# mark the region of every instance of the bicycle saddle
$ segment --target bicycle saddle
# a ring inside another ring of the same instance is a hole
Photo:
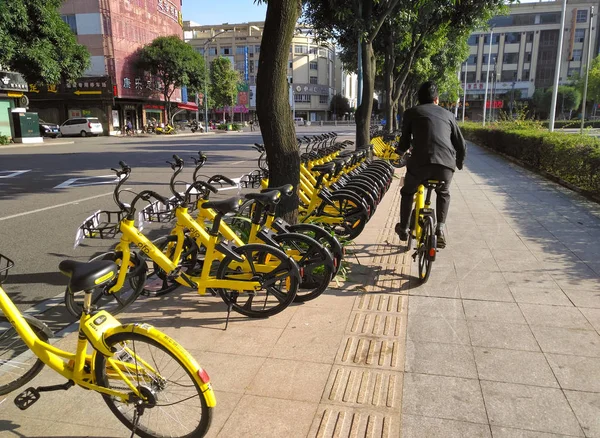
[[[333,162],[330,162],[319,165],[313,166],[310,170],[318,172],[322,174],[329,174],[333,172],[336,166],[337,165]]]
[[[104,285],[114,278],[118,272],[118,267],[113,261],[107,260],[100,260],[88,262],[80,262],[72,260],[64,260],[59,265],[59,269],[62,273],[70,278],[68,287],[73,292],[93,290],[97,287]]]
[[[435,188],[440,187],[446,184],[446,182],[445,181],[437,180],[427,180],[424,184],[425,187],[427,188],[432,187],[430,188]]]
[[[229,213],[233,213],[238,212],[240,207],[242,203],[242,199],[238,197],[234,197],[224,200],[210,201],[202,204],[202,208],[208,209],[212,209],[223,215]]]
[[[290,184],[285,184],[285,185],[278,187],[264,189],[260,192],[263,193],[270,191],[275,190],[280,191],[283,196],[290,196],[292,195],[294,190],[294,186]]]
[[[254,200],[264,206],[269,205],[275,205],[279,203],[281,199],[281,191],[274,189],[270,189],[272,190],[265,191],[258,193],[254,193],[246,194],[245,197],[247,199]]]

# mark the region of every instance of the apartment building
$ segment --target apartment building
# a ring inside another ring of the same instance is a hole
[[[553,85],[557,60],[563,0],[515,4],[510,7],[510,14],[506,16],[496,16],[489,21],[490,28],[472,33],[468,41],[470,52],[468,59],[461,69],[461,80],[464,85],[466,72],[467,114],[471,113],[473,119],[481,118],[489,61],[489,67],[488,108],[501,108],[504,100],[516,98],[531,98],[536,88],[547,88]],[[562,49],[559,84],[569,83],[575,75],[584,75],[584,66],[588,63],[587,54],[588,43],[592,45],[592,58],[598,54],[598,42],[597,23],[593,27],[590,36],[589,27],[592,7],[594,7],[594,14],[598,14],[599,1],[587,0],[568,0]]]
[[[136,130],[152,118],[165,123],[166,109],[162,94],[162,84],[154,78],[144,75],[135,68],[135,52],[159,36],[175,35],[183,37],[183,23],[181,11],[182,0],[66,0],[61,7],[62,18],[71,28],[79,43],[87,47],[91,55],[91,67],[74,83],[63,83],[43,87],[29,85],[30,110],[35,111],[47,122],[61,123],[72,117],[92,116],[100,118],[106,132],[115,133],[120,131],[129,118]],[[192,110],[195,105],[185,103],[186,97],[177,89],[171,101]]]
[[[200,25],[186,20],[184,24],[184,40],[193,46],[197,52],[204,56],[209,64],[217,55],[229,58],[233,67],[241,74],[242,82],[238,88],[238,99],[234,109],[234,120],[248,120],[253,117],[256,109],[256,77],[264,22],[254,22],[235,24],[209,25]],[[288,69],[287,73],[290,84],[290,106],[296,117],[313,122],[329,120],[329,105],[336,88],[335,67],[335,51],[332,45],[316,43],[310,29],[298,27],[289,50]],[[222,114],[223,109],[211,109],[211,114]],[[230,108],[225,108],[227,114]]]

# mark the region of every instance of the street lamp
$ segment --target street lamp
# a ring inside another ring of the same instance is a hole
[[[205,73],[204,96],[204,116],[205,132],[208,132],[208,93],[207,89],[208,79],[208,64],[207,47],[211,42],[215,41],[216,37],[233,29],[225,29],[227,30],[222,30],[214,35],[205,42],[203,46],[203,50],[205,61]]]
[[[490,37],[487,68],[486,78],[486,82],[484,98],[483,113],[483,117],[482,126],[486,127],[485,126],[486,118],[486,112],[488,93],[488,89],[490,72],[491,62],[492,50],[492,46],[493,34],[494,26],[492,26],[490,30]]]

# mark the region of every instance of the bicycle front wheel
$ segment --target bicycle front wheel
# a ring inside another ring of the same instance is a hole
[[[119,373],[123,373],[145,399],[139,400],[131,394],[133,400],[127,403],[122,401],[119,397],[103,394],[103,398],[109,408],[124,425],[138,435],[145,438],[166,437],[203,437],[211,424],[212,410],[208,406],[200,388],[193,376],[194,370],[189,369],[172,353],[165,347],[153,339],[138,333],[125,332],[112,335],[105,340],[107,346],[114,351],[112,358],[114,368],[104,355],[97,353],[95,361],[95,373],[98,385],[115,390],[131,392]]]
[[[116,283],[117,277],[112,281],[103,287],[97,288],[93,291],[92,304],[94,310],[107,310],[113,315],[118,313],[135,301],[143,290],[146,278],[146,266],[140,255],[136,252],[132,250],[129,266],[125,267],[122,266],[122,253],[112,251],[93,258],[89,261],[102,260],[110,260],[116,263],[120,269],[127,269],[126,281],[121,289],[112,293],[108,292],[111,287]],[[79,291],[73,292],[67,287],[65,293],[65,304],[68,311],[74,316],[79,318],[82,314],[85,291]]]
[[[0,315],[0,395],[6,394],[21,387],[34,378],[44,368],[44,363],[33,354],[25,343],[5,316]],[[44,342],[48,341],[44,324],[40,321],[32,317],[27,317],[27,322],[39,339]]]
[[[435,256],[436,247],[433,220],[430,216],[426,216],[424,221],[421,238],[418,248],[418,263],[419,279],[421,283],[425,283],[429,278],[433,261],[433,257]]]

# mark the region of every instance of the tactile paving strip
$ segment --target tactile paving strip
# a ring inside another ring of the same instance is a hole
[[[402,395],[403,373],[391,372],[367,368],[334,366],[325,389],[323,399],[324,403],[341,403],[358,407],[372,408],[399,409],[401,402]]]
[[[342,347],[339,351],[335,363],[345,365],[362,366],[402,371],[404,362],[404,336],[400,339],[357,336],[346,336],[342,342]]]
[[[372,412],[352,409],[350,410],[340,409],[335,407],[325,406],[323,410],[317,413],[317,421],[313,424],[313,428],[308,436],[319,438],[388,438],[400,436],[400,417],[398,414],[390,415],[386,415],[380,412]]]
[[[355,312],[351,315],[348,330],[348,332],[358,335],[397,337],[401,336],[402,332],[404,319],[402,315],[374,313]]]

